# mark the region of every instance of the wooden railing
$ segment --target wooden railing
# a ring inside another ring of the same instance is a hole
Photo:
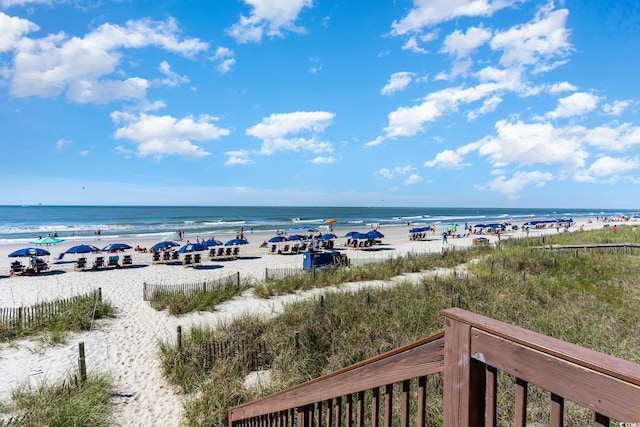
[[[503,371],[515,377],[514,426],[526,426],[528,387],[534,385],[547,391],[550,397],[549,412],[544,421],[553,427],[564,425],[564,411],[565,399],[592,411],[595,426],[610,426],[610,420],[629,423],[640,423],[640,365],[590,350],[457,308],[441,311],[445,319],[445,330],[428,338],[250,403],[231,408],[229,415],[230,426],[350,426],[431,425],[441,423],[425,419],[426,384],[429,376],[443,373],[442,412],[441,424],[446,427],[497,426],[498,372]],[[401,390],[394,394],[397,385]]]

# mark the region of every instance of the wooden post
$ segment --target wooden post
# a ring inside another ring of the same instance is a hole
[[[86,381],[87,374],[86,373],[86,364],[85,355],[84,342],[80,342],[79,345],[79,357],[78,361],[79,367],[79,373],[82,384]]]
[[[98,289],[98,300],[101,304],[102,302],[102,290],[100,286]]]
[[[176,339],[177,345],[177,349],[179,354],[182,354],[182,329],[180,325],[178,325],[177,328],[177,341]]]
[[[240,273],[238,270],[237,275],[237,287],[240,288],[241,284],[240,277]]]

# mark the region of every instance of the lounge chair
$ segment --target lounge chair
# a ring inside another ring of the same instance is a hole
[[[162,251],[162,262],[168,262],[172,259],[171,258],[172,253],[168,251],[164,251],[163,253]]]
[[[93,264],[92,269],[96,270],[97,269],[105,268],[105,266],[104,257],[96,257],[96,258]]]
[[[292,247],[291,252],[293,254],[297,254],[299,250],[299,244],[296,244]]]
[[[109,256],[108,260],[107,267],[119,268],[120,267],[119,260],[119,256],[115,255],[116,256]]]
[[[307,248],[307,243],[303,243],[300,247],[300,252],[304,252]]]
[[[176,251],[171,251],[171,260],[175,261],[178,260],[179,260],[179,253]]]
[[[277,251],[277,245],[273,244],[271,247],[271,248],[268,253],[269,254],[275,254]]]
[[[86,269],[87,268],[86,263],[87,265],[87,259],[83,257],[82,258],[78,258],[74,267],[75,270],[79,270],[81,271]]]
[[[192,259],[192,255],[190,254],[186,254],[182,262],[183,266],[188,267],[186,266],[190,266],[193,264]]]
[[[31,259],[31,266],[35,272],[36,273],[40,273],[49,269],[48,265],[45,261],[40,258],[35,257]]]
[[[231,258],[232,254],[232,249],[231,247],[227,247],[225,251],[225,255],[224,253],[225,258]]]
[[[201,264],[202,261],[201,260],[202,257],[201,254],[197,253],[193,255],[193,264]]]
[[[225,248],[221,248],[223,247],[219,248],[218,249],[216,256],[218,258],[222,258],[224,255]]]
[[[13,261],[11,264],[10,270],[10,274],[20,275],[24,273],[25,271],[25,267],[21,262],[17,261]]]
[[[210,260],[214,260],[216,257],[216,250],[215,248],[211,248],[209,251],[208,256]]]
[[[124,255],[122,265],[125,266],[129,266],[133,265],[132,256],[130,255]]]
[[[238,258],[239,256],[240,247],[237,246],[233,248],[233,257]]]
[[[279,250],[278,253],[281,254],[289,254],[289,251],[291,246],[287,244],[287,245],[284,246],[283,250]]]
[[[152,257],[152,262],[155,263],[160,263],[161,261],[161,256],[162,256],[160,252],[156,251],[154,251]]]

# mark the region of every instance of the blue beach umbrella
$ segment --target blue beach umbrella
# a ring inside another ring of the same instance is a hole
[[[51,254],[47,251],[41,248],[22,248],[24,249],[19,249],[9,254],[8,257],[12,257],[43,256],[47,256]]]
[[[74,246],[66,250],[65,253],[74,254],[82,254],[87,253],[98,252],[102,251],[97,247],[92,245],[81,244],[81,245]]]
[[[214,239],[210,239],[202,242],[200,243],[207,248],[210,247],[214,246],[218,246],[223,245],[223,242]]]
[[[245,239],[233,239],[226,242],[225,245],[226,246],[241,245],[250,243]]]
[[[377,230],[372,230],[367,233],[366,234],[371,238],[377,239],[382,238],[384,238],[384,235],[380,232]]]
[[[155,244],[151,247],[151,250],[155,251],[160,250],[165,250],[174,247],[179,246],[177,243],[169,241],[162,241]]]
[[[177,249],[177,252],[182,253],[184,253],[197,252],[205,250],[207,248],[205,246],[199,243],[189,243]]]
[[[357,233],[352,234],[351,237],[353,239],[369,239],[371,238],[368,234],[356,232]]]
[[[288,240],[290,241],[303,240],[305,239],[305,236],[295,234],[293,235],[288,236]]]
[[[268,242],[273,243],[277,243],[289,240],[286,237],[282,236],[274,236],[268,240]]]
[[[102,251],[108,252],[113,251],[117,251],[131,249],[133,248],[129,245],[124,243],[112,243],[102,248]]]
[[[349,231],[351,232],[347,232],[344,237],[351,237],[358,234],[362,234],[360,232],[354,231]]]
[[[331,233],[329,233],[322,235],[320,238],[320,240],[330,240],[338,237],[336,235]]]

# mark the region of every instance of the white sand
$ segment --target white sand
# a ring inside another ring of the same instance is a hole
[[[222,268],[186,268],[176,265],[151,264],[151,254],[129,251],[138,267],[84,272],[74,271],[72,263],[50,264],[51,270],[61,272],[34,276],[8,276],[9,262],[8,253],[25,246],[0,245],[0,283],[0,307],[18,307],[73,296],[101,288],[103,297],[116,307],[117,315],[114,319],[98,321],[91,331],[70,336],[64,344],[51,346],[36,338],[7,343],[0,347],[0,399],[6,399],[18,384],[30,383],[36,385],[43,381],[56,381],[77,370],[78,342],[85,342],[86,361],[89,372],[108,372],[115,378],[117,394],[115,398],[115,424],[125,426],[146,426],[151,425],[176,426],[180,424],[183,396],[163,378],[158,356],[158,340],[175,340],[177,326],[181,325],[185,334],[193,324],[217,325],[234,317],[249,312],[271,315],[280,312],[283,303],[316,294],[322,290],[266,300],[253,298],[250,290],[238,298],[220,305],[215,312],[195,313],[178,317],[154,310],[142,298],[143,282],[168,284],[200,282],[240,272],[241,277],[263,279],[265,268],[302,268],[303,255],[267,255],[267,248],[259,248],[260,243],[274,234],[263,232],[245,235],[251,243],[240,248],[241,260],[210,262],[203,253],[203,267],[216,265]],[[409,241],[407,227],[388,227],[379,230],[385,234],[383,250],[375,251],[344,250],[350,259],[363,258],[384,258],[404,255],[409,252],[439,252],[444,245],[436,233],[431,241]],[[100,241],[67,241],[48,248],[52,254],[49,261],[72,245],[86,243],[101,247],[113,241],[103,237]],[[469,246],[472,238],[449,239],[447,246]],[[556,233],[556,228],[530,231],[531,238],[546,233]],[[127,241],[132,246],[150,247],[156,241]],[[603,223],[580,221],[586,229],[602,227]],[[502,238],[526,236],[522,230],[506,233]],[[336,249],[342,248],[347,238],[337,238]],[[188,235],[183,238],[195,241],[196,236]],[[487,236],[494,245],[498,237]],[[74,259],[76,255],[65,255],[65,259]],[[96,255],[88,255],[89,264]],[[343,233],[349,230],[340,229],[335,234]]]

